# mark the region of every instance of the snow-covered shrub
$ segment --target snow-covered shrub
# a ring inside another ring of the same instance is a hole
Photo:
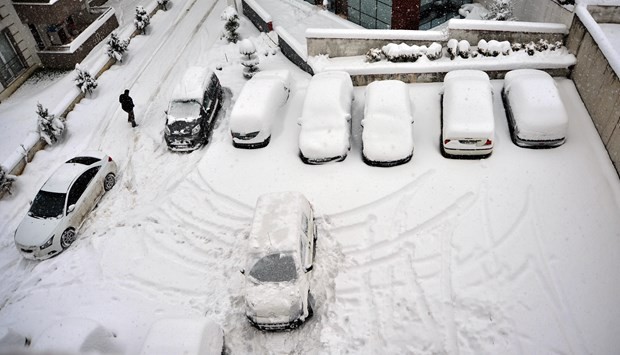
[[[382,48],[382,52],[389,61],[394,62],[414,62],[422,56],[426,54],[427,49],[425,46],[421,46],[414,45],[410,46],[404,43],[399,44],[389,43]]]
[[[508,41],[501,41],[500,43],[499,41],[499,46],[501,54],[505,56],[508,55],[512,52],[512,48],[510,42]]]
[[[38,127],[39,133],[42,139],[44,139],[48,145],[52,145],[56,143],[59,139],[64,131],[65,127],[64,123],[53,115],[48,114],[48,109],[44,108],[40,103],[37,103]]]
[[[167,6],[169,2],[169,0],[157,0],[157,1],[159,8],[163,10],[163,11],[167,11]]]
[[[477,48],[478,52],[482,55],[484,56],[488,56],[489,54],[489,48],[488,43],[485,39],[481,39],[478,43]]]
[[[488,20],[507,21],[513,21],[517,19],[513,15],[513,7],[512,0],[494,0],[489,7],[489,13],[486,19]]]
[[[134,21],[135,28],[143,34],[146,34],[146,29],[147,27],[150,23],[150,18],[143,6],[137,6],[136,9],[136,13]]]
[[[237,11],[231,6],[228,6],[221,14],[220,19],[226,22],[224,27],[224,31],[222,37],[227,38],[228,42],[235,43],[239,40],[239,35],[236,30],[239,28],[239,19]]]
[[[501,48],[500,43],[496,40],[492,40],[488,41],[488,56],[497,57],[501,52]]]
[[[87,94],[85,93],[92,94],[93,90],[97,87],[97,81],[86,69],[82,69],[79,64],[76,64],[75,68],[77,76],[74,79],[76,86],[80,89],[82,93]]]
[[[537,48],[536,44],[533,41],[526,44],[525,45],[525,49],[528,55],[533,56],[535,53],[537,49]]]
[[[548,41],[544,39],[540,39],[536,44],[536,50],[540,52],[545,51],[549,49],[549,43]]]
[[[450,39],[447,43],[447,52],[450,58],[450,59],[454,59],[457,56],[458,52],[458,40],[454,39]]]
[[[563,46],[563,45],[562,41],[557,41],[552,44],[549,44],[549,48],[551,51],[560,50]]]
[[[11,190],[12,184],[15,180],[16,176],[9,174],[5,172],[3,167],[1,165],[0,167],[0,193],[7,193],[11,194]]]
[[[443,48],[442,48],[441,44],[434,42],[426,49],[426,57],[430,60],[435,60],[441,58],[443,54],[442,53]]]
[[[512,43],[511,48],[511,49],[513,52],[517,52],[523,49],[523,44],[514,42],[516,43]]]
[[[109,57],[118,61],[122,62],[122,54],[126,51],[129,44],[129,40],[120,40],[115,32],[112,32],[107,42],[107,49],[106,51]]]
[[[371,48],[366,54],[366,62],[372,63],[375,62],[381,61],[383,58],[383,53],[381,49],[377,48]]]
[[[245,78],[249,78],[253,77],[258,70],[259,59],[256,53],[256,49],[253,43],[248,39],[243,39],[239,44],[239,51],[242,56],[241,63],[243,67],[243,74]]]
[[[457,51],[457,53],[460,57],[464,58],[468,58],[469,57],[470,45],[468,41],[466,40],[462,40],[458,42]]]

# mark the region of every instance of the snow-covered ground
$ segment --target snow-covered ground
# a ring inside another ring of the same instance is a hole
[[[616,52],[620,52],[619,47],[620,49],[620,24],[602,23],[599,25],[609,41],[612,47],[615,48]]]
[[[423,353],[510,354],[514,353],[619,354],[620,289],[615,272],[620,269],[620,181],[571,80],[556,79],[569,115],[567,144],[551,150],[527,150],[512,145],[500,96],[502,81],[493,81],[496,137],[494,154],[486,161],[444,160],[439,151],[441,83],[408,85],[414,109],[414,156],[409,163],[393,168],[371,168],[361,161],[361,126],[365,87],[355,88],[352,149],[344,162],[318,166],[303,165],[298,156],[298,119],[309,77],[278,53],[271,56],[272,38],[257,32],[245,18],[241,22],[241,38],[251,38],[260,53],[261,69],[289,69],[292,74],[292,93],[273,128],[271,144],[261,150],[242,150],[232,147],[228,124],[231,106],[244,84],[237,47],[219,40],[225,1],[174,0],[170,10],[153,16],[149,35],[133,38],[126,59],[102,75],[94,95],[83,100],[69,116],[64,142],[38,153],[15,184],[15,192],[0,201],[0,324],[37,341],[48,327],[70,317],[91,318],[115,333],[120,354],[138,354],[151,323],[160,318],[183,316],[211,317],[222,326],[230,353]],[[319,216],[318,250],[310,284],[316,301],[315,316],[295,332],[265,333],[253,329],[245,319],[240,268],[255,201],[262,193],[286,190],[303,191]],[[87,148],[101,149],[115,158],[119,166],[119,181],[84,222],[74,245],[58,257],[42,262],[25,261],[14,247],[13,232],[28,208],[28,202],[53,170],[67,158]],[[164,112],[173,89],[187,66],[223,67],[218,74],[227,94],[209,146],[189,154],[170,153],[163,142]],[[132,130],[118,104],[118,96],[126,87],[132,91],[139,127]],[[14,111],[26,114],[35,106],[14,101]],[[52,90],[32,85],[33,94],[53,95]],[[23,91],[24,102],[32,95]]]

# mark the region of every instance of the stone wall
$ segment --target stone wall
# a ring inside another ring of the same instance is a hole
[[[572,71],[571,77],[585,105],[618,173],[620,173],[620,81],[617,73],[611,65],[595,40],[578,16],[575,15],[567,41],[567,47],[577,58],[577,62]]]

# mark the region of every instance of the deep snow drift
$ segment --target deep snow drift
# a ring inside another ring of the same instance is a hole
[[[569,114],[567,142],[556,150],[527,150],[512,145],[500,96],[502,81],[493,81],[496,142],[492,157],[482,161],[444,160],[439,151],[441,83],[408,85],[414,110],[414,156],[409,163],[393,168],[371,168],[361,161],[361,125],[365,87],[354,88],[352,148],[344,162],[317,166],[303,165],[298,156],[298,119],[310,77],[278,54],[270,36],[260,34],[242,17],[240,34],[255,43],[261,60],[260,69],[289,69],[292,74],[292,92],[279,120],[274,124],[271,143],[261,150],[242,150],[232,147],[228,123],[230,110],[244,83],[237,46],[218,39],[224,23],[219,18],[227,2],[176,0],[169,10],[152,17],[148,35],[133,38],[124,64],[114,66],[99,79],[99,87],[70,113],[64,142],[40,152],[15,184],[14,194],[0,199],[0,326],[31,338],[34,346],[59,320],[78,317],[93,320],[114,334],[118,353],[138,354],[152,322],[165,317],[210,317],[223,327],[228,350],[233,354],[256,353],[478,353],[620,353],[617,335],[620,329],[619,290],[616,271],[620,269],[620,182],[572,82],[557,78],[560,94]],[[310,281],[316,304],[314,317],[294,332],[264,333],[253,329],[245,319],[240,269],[256,198],[265,192],[297,190],[309,198],[319,218],[316,264]],[[73,246],[58,257],[40,263],[22,260],[14,246],[13,233],[38,188],[64,159],[88,148],[100,149],[113,156],[119,165],[119,181],[84,223]],[[189,154],[170,153],[163,142],[164,111],[179,77],[192,64],[223,69],[217,73],[227,93],[209,146]],[[118,104],[118,96],[126,87],[132,90],[139,127],[132,130]],[[31,112],[32,105],[13,104],[16,111]]]

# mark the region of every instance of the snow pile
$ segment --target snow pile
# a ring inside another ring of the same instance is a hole
[[[52,324],[40,334],[34,338],[31,349],[36,352],[48,352],[74,354],[99,353],[118,353],[121,349],[114,333],[92,319],[74,317],[76,318],[64,318]]]
[[[353,88],[350,76],[346,72],[332,71],[317,74],[313,76],[307,90],[303,105],[301,116],[298,121],[301,127],[299,138],[299,148],[304,157],[314,160],[328,159],[338,157],[344,157],[349,149],[351,111],[351,103],[353,99]]]
[[[261,136],[268,137],[271,135],[271,127],[274,121],[278,117],[277,113],[280,107],[284,105],[288,99],[290,88],[290,73],[284,69],[279,71],[267,71],[259,72],[245,84],[235,103],[230,116],[230,129],[232,132],[244,134],[255,132],[261,132]]]
[[[548,73],[537,70],[523,69],[508,72],[505,77],[504,91],[515,121],[518,137],[527,140],[554,140],[566,137],[568,122],[568,116],[553,78]]]
[[[443,132],[444,138],[470,138],[487,137],[493,141],[494,127],[492,88],[488,76],[485,72],[473,70],[454,70],[445,75],[443,86],[443,99],[442,103],[443,113]]]
[[[370,84],[366,88],[364,115],[361,125],[363,126],[362,137],[364,158],[376,162],[394,162],[406,159],[411,156],[414,147],[412,127],[413,117],[408,88],[406,84],[400,81],[388,80],[384,81],[376,81]]]

